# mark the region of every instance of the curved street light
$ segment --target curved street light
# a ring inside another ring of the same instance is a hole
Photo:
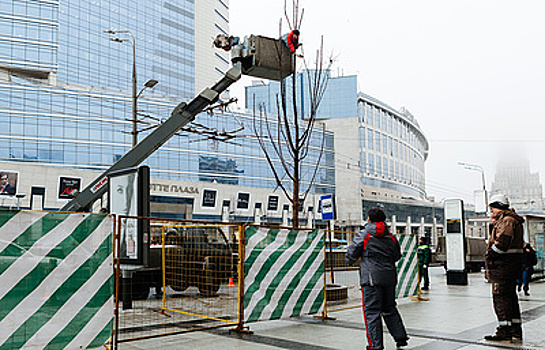
[[[158,82],[157,80],[151,79],[146,82],[141,90],[137,94],[137,84],[136,61],[136,40],[135,36],[132,31],[128,30],[116,30],[111,29],[107,30],[104,30],[104,32],[112,35],[119,34],[129,34],[132,38],[126,39],[116,37],[109,40],[122,43],[125,42],[130,42],[132,46],[133,55],[132,70],[132,133],[131,131],[132,139],[132,146],[134,147],[138,142],[138,126],[137,128],[138,119],[137,100],[146,88],[153,88]]]

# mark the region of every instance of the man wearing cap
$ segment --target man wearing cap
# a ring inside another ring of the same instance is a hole
[[[498,194],[491,197],[489,204],[491,213],[490,220],[490,227],[491,231],[486,254],[486,271],[488,279],[492,284],[493,305],[499,324],[494,335],[486,335],[484,340],[501,341],[522,341],[521,315],[516,290],[516,280],[520,275],[522,268],[523,238],[523,218],[516,214],[514,210],[509,208],[509,201],[505,195]]]

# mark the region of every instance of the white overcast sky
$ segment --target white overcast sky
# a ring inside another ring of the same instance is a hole
[[[498,158],[503,153],[519,148],[525,149],[532,173],[538,171],[545,180],[545,1],[467,0],[382,0],[378,1],[362,0],[347,1],[303,0],[299,3],[305,12],[300,30],[305,57],[313,57],[323,35],[327,54],[336,57],[333,74],[358,75],[358,90],[376,98],[397,109],[404,106],[416,117],[430,144],[430,154],[426,163],[426,193],[440,200],[446,197],[459,197],[473,204],[473,191],[482,187],[479,172],[465,170],[456,163],[463,162],[481,165],[485,169],[487,190],[492,186]],[[279,37],[279,20],[287,32],[283,0],[230,0],[230,22],[232,34],[243,37],[252,34]],[[252,80],[245,78],[231,90],[231,94],[243,99],[244,86]]]

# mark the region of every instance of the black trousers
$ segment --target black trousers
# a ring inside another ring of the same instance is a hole
[[[407,334],[400,315],[397,309],[395,299],[395,285],[379,286],[366,286],[361,286],[363,301],[363,313],[366,330],[368,345],[367,349],[383,349],[383,340],[382,317],[390,333],[396,342],[407,338]]]
[[[516,290],[516,281],[514,280],[505,280],[494,282],[492,284],[492,292],[494,309],[500,326],[510,326],[513,324],[521,324],[521,316],[517,293]]]

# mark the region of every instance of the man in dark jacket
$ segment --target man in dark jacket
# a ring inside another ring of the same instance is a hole
[[[491,197],[489,204],[491,212],[491,233],[489,238],[486,259],[487,278],[492,284],[493,305],[499,324],[494,335],[486,335],[485,340],[508,341],[522,341],[521,315],[516,290],[516,279],[520,276],[522,269],[523,235],[523,218],[516,214],[514,210],[509,209],[509,201],[505,195],[498,194]]]
[[[517,289],[520,293],[523,285],[524,294],[529,297],[529,285],[531,277],[534,272],[534,267],[537,263],[537,257],[535,251],[529,243],[525,243],[523,251],[523,269],[522,274],[517,280]]]
[[[425,237],[421,237],[419,241],[419,245],[417,251],[418,263],[419,285],[423,277],[424,281],[424,286],[420,289],[425,290],[429,290],[429,279],[428,268],[431,261],[432,255],[431,250],[429,246],[426,242]]]
[[[385,222],[386,216],[380,208],[373,208],[368,211],[368,220],[363,229],[356,234],[352,243],[348,248],[346,256],[347,263],[351,265],[361,258],[360,271],[360,282],[363,300],[363,312],[368,344],[367,349],[383,349],[383,343],[382,316],[390,333],[396,342],[397,347],[406,346],[408,337],[400,315],[396,307],[395,294],[397,279],[396,261],[402,256],[398,240],[389,232]]]

